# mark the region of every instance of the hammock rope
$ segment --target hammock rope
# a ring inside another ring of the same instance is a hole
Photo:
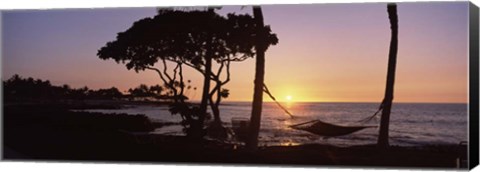
[[[294,129],[307,131],[318,135],[325,136],[338,136],[345,135],[367,128],[377,127],[375,126],[341,126],[324,122],[319,120],[313,120],[297,124],[291,125],[289,127]],[[272,94],[266,85],[267,84],[263,84],[263,91],[287,114],[288,114],[292,119],[296,117],[286,108],[279,102],[276,99]],[[377,111],[371,116],[366,118],[359,121],[357,121],[361,123],[369,121],[375,117],[376,117],[379,112],[383,109],[383,100]]]
[[[384,100],[382,100],[382,102],[379,107],[377,111],[371,116],[358,121],[359,122],[364,123],[369,121],[373,119],[377,116],[379,112],[383,110],[384,102]]]
[[[287,114],[292,118],[295,118],[295,116],[286,108],[279,102],[276,99],[269,90],[265,83],[263,86],[263,90],[278,106]],[[362,123],[367,122],[375,118],[383,109],[384,100],[383,100],[376,112],[373,115],[363,119],[357,121]],[[317,120],[312,120],[314,121],[309,121],[312,122]]]
[[[296,118],[295,117],[291,112],[289,112],[287,108],[286,108],[277,101],[276,99],[271,93],[266,85],[267,84],[263,84],[263,90],[280,108],[292,118]]]

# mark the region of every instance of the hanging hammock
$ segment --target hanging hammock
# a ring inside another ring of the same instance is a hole
[[[318,120],[313,120],[311,121],[293,125],[288,126],[294,129],[306,131],[317,135],[324,136],[330,136],[328,137],[347,135],[360,130],[367,128],[374,128],[378,126],[342,126],[328,123]],[[266,85],[264,83],[264,92],[283,110],[292,118],[296,117],[291,113],[284,107],[280,104],[270,92]],[[365,119],[358,121],[360,122],[364,121],[362,122],[368,121],[372,119],[380,112],[383,107],[383,101],[379,108],[375,113],[374,115]]]
[[[328,123],[318,120],[313,120],[311,121],[299,124],[291,125],[288,127],[299,130],[307,131],[314,134],[322,136],[329,136],[329,137],[346,135],[367,128],[373,128],[377,126],[342,126]]]

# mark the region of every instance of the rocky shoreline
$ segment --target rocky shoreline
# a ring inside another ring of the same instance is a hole
[[[172,136],[147,133],[168,124],[156,123],[151,121],[143,115],[109,114],[82,112],[75,112],[53,106],[12,105],[4,107],[4,131],[3,156],[4,160],[25,161],[78,161],[111,162],[158,163],[190,163],[201,164],[222,163],[243,165],[247,164],[262,165],[297,166],[315,166],[384,167],[426,168],[455,169],[458,165],[458,158],[466,156],[466,146],[452,145],[436,145],[417,147],[403,147],[393,146],[388,149],[379,149],[373,145],[367,145],[347,147],[339,147],[332,145],[322,145],[318,144],[291,146],[269,146],[261,147],[256,151],[245,150],[242,145],[204,139],[200,140],[193,140],[184,136]]]

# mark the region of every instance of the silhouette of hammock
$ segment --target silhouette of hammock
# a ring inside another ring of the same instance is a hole
[[[319,120],[313,120],[311,121],[310,121],[298,124],[290,125],[289,127],[294,129],[306,131],[317,135],[330,137],[337,136],[347,135],[360,130],[367,128],[374,128],[378,126],[344,126],[332,124]],[[265,84],[264,85],[264,92],[283,110],[292,118],[296,118],[296,117],[277,101],[273,95],[270,92]],[[374,115],[365,119],[359,121],[359,122],[363,122],[368,121],[372,119],[380,112],[383,107],[383,100],[382,103],[379,108],[374,114]]]
[[[328,123],[318,120],[313,120],[311,121],[299,124],[291,125],[288,127],[299,130],[307,131],[311,133],[323,136],[330,136],[328,137],[347,135],[360,130],[367,128],[373,128],[377,126],[342,126]]]

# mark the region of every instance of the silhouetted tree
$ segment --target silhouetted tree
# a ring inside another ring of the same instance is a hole
[[[88,87],[85,86],[85,87],[77,89],[71,89],[67,84],[66,87],[65,87],[67,91],[67,96],[69,99],[84,100],[86,97],[87,99],[88,89],[89,91]]]
[[[26,99],[32,99],[46,101],[54,101],[68,99],[74,100],[97,99],[109,99],[122,98],[123,94],[114,87],[107,89],[92,90],[87,87],[77,88],[71,88],[69,85],[65,84],[61,86],[56,86],[52,85],[48,80],[44,81],[40,79],[34,79],[30,77],[25,79],[24,79],[18,75],[13,75],[9,80],[3,81],[4,91],[5,98],[9,101],[15,100]]]
[[[187,128],[187,134],[196,137],[202,137],[204,133],[203,125],[206,115],[206,101],[214,102],[212,96],[221,92],[221,86],[227,83],[230,79],[229,67],[231,61],[241,61],[255,54],[253,40],[256,33],[252,32],[254,25],[252,17],[248,15],[241,15],[229,14],[226,18],[214,13],[213,8],[206,11],[175,11],[167,9],[158,11],[158,15],[152,18],[146,18],[136,22],[131,28],[124,32],[118,34],[116,41],[110,42],[99,50],[98,55],[101,59],[113,59],[119,63],[125,63],[127,68],[137,71],[152,70],[157,72],[164,84],[168,86],[174,97],[180,98],[171,106],[179,106],[171,108],[171,113],[179,113],[184,117]],[[204,86],[200,108],[192,107],[183,101],[185,84],[183,80],[182,68],[185,64],[204,75]],[[212,60],[220,64],[217,73],[212,72]],[[264,37],[273,41],[277,40],[275,35],[265,32],[271,35]],[[167,72],[168,68],[167,61],[174,65],[173,71]],[[210,91],[210,83],[212,79],[217,85]],[[223,70],[227,71],[225,80],[220,79]],[[155,67],[156,62],[162,62],[160,68]],[[173,85],[179,82],[179,90]],[[219,102],[210,104],[218,107]],[[218,102],[222,99],[217,99]]]
[[[87,86],[80,88],[71,88],[68,84],[64,84],[61,86],[56,86],[51,84],[49,80],[44,81],[40,79],[27,78],[25,79],[18,75],[14,75],[9,79],[3,82],[4,90],[4,94],[7,101],[26,100],[56,101],[69,99],[70,100],[100,99],[119,99],[125,97],[117,88],[113,87],[106,89],[91,90]]]
[[[208,20],[205,24],[207,26],[206,39],[205,46],[206,44],[206,54],[204,58],[205,60],[204,71],[203,73],[205,77],[204,78],[203,88],[202,92],[202,96],[199,110],[200,110],[199,122],[199,126],[203,126],[203,123],[207,114],[207,105],[209,96],[210,86],[210,75],[212,74],[211,70],[212,66],[213,53],[213,36],[216,36],[208,30],[213,30],[215,24],[212,20]],[[212,19],[215,15],[214,8],[208,8],[208,14],[212,16]]]
[[[106,46],[101,48],[98,52],[98,56],[102,59],[112,59],[119,63],[125,63],[128,70],[133,69],[137,72],[145,70],[151,70],[157,72],[164,85],[169,88],[169,92],[173,94],[172,98],[184,97],[183,65],[188,64],[194,66],[202,65],[201,55],[205,53],[194,48],[202,45],[202,41],[200,41],[196,38],[203,38],[202,35],[194,35],[188,33],[199,29],[199,27],[193,27],[192,23],[197,23],[206,20],[208,16],[200,12],[196,12],[197,19],[193,14],[180,11],[175,11],[166,9],[158,11],[158,15],[152,18],[146,18],[135,22],[131,28],[124,32],[118,33],[116,41],[108,42]],[[182,117],[187,128],[187,134],[192,135],[199,135],[188,129],[196,126],[196,114],[192,114],[189,106],[185,104],[184,99],[174,99],[171,110],[173,114],[179,113]],[[155,66],[156,62],[160,62],[160,67]],[[179,83],[180,87],[176,87],[174,83]],[[172,71],[170,64],[174,66]]]
[[[156,96],[160,96],[163,90],[163,86],[162,88],[161,86],[157,84],[157,85],[150,86],[149,91],[150,92],[156,95]]]
[[[62,90],[61,92],[56,92],[56,87],[51,85],[50,81],[45,81],[38,79],[34,79],[30,77],[25,79],[20,76],[16,74],[9,79],[3,82],[4,91],[3,93],[7,101],[19,99],[41,99],[56,98],[65,97],[66,92]]]
[[[230,80],[230,67],[232,62],[240,62],[250,57],[254,57],[258,49],[255,49],[256,37],[260,34],[264,38],[264,42],[269,45],[274,45],[279,42],[275,34],[272,33],[269,26],[258,26],[253,17],[249,15],[237,15],[229,14],[228,19],[234,27],[230,28],[232,30],[229,34],[229,38],[230,46],[236,47],[232,50],[235,50],[233,54],[241,53],[241,56],[231,56],[217,57],[216,62],[220,65],[216,73],[212,74],[215,85],[210,93],[209,101],[214,117],[214,121],[210,127],[210,131],[216,131],[213,136],[219,137],[221,138],[226,136],[226,130],[221,124],[219,107],[221,100],[228,97],[229,93],[228,89],[223,88]],[[223,80],[220,77],[223,71],[226,75]],[[256,28],[261,28],[263,32],[257,32]]]
[[[123,97],[124,97],[122,93],[116,87],[113,87],[106,89],[90,90],[88,94],[88,95],[90,98],[99,99],[119,99]]]
[[[397,8],[395,3],[387,4],[387,10],[391,26],[391,38],[388,63],[387,80],[385,93],[385,97],[382,103],[383,108],[382,113],[380,127],[378,141],[377,143],[379,147],[386,148],[389,146],[388,135],[389,125],[389,121],[394,92],[394,86],[396,66],[396,62],[398,47],[398,23]]]
[[[255,73],[254,88],[254,92],[252,106],[252,111],[250,120],[249,133],[246,143],[247,148],[254,150],[257,148],[259,131],[260,127],[262,109],[263,99],[264,76],[265,60],[265,52],[271,43],[267,41],[268,39],[264,33],[269,31],[265,30],[262,11],[260,6],[253,6],[253,13],[256,25],[255,30],[256,35],[255,36],[256,62]]]
[[[135,97],[144,98],[149,97],[151,96],[149,91],[149,87],[148,86],[144,84],[140,84],[138,87],[131,89],[128,90],[128,92],[129,92],[131,96]]]

